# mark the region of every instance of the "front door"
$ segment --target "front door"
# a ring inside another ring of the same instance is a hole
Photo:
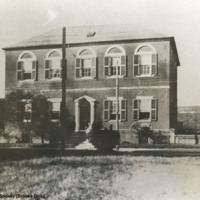
[[[84,98],[80,100],[80,130],[85,130],[88,126],[88,125],[90,122],[90,103]]]

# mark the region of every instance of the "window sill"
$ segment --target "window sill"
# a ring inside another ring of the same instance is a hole
[[[33,79],[29,80],[18,80],[19,83],[30,82],[35,82],[35,80],[31,80]]]
[[[117,78],[116,74],[115,76],[107,76],[104,78],[109,79],[116,79]],[[120,76],[122,75],[118,76],[118,78],[124,78],[126,76]]]
[[[54,78],[50,79],[45,79],[45,81],[50,82],[57,81],[61,81],[63,79],[59,78]]]
[[[145,122],[143,123],[147,122],[151,122],[150,118],[149,120],[138,120],[138,122]]]
[[[81,80],[79,81],[84,80],[94,80],[96,78],[94,77],[84,77],[80,78],[76,78],[74,79],[78,81]]]
[[[61,120],[59,119],[51,119],[51,122],[59,122]]]
[[[136,75],[135,77],[139,78],[143,78],[144,76],[144,78],[149,77],[155,77],[157,75]]]
[[[115,120],[110,120],[107,122],[111,123],[115,123],[117,121]],[[119,122],[121,122],[120,118],[118,121]]]

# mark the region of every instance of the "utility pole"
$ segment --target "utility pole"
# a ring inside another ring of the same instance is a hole
[[[65,143],[66,125],[66,93],[66,27],[63,27],[62,34],[62,94],[61,111],[60,121],[61,123],[61,149],[63,152],[65,147]]]
[[[119,86],[118,71],[118,60],[117,62],[116,69],[117,67],[116,72],[116,130],[119,131],[119,121],[118,117],[119,109],[119,101],[118,103],[119,99]]]

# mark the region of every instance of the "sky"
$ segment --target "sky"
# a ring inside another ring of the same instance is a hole
[[[178,52],[181,65],[178,69],[178,106],[200,106],[200,1],[196,0],[111,0],[0,0],[0,98],[4,97],[5,77],[5,55],[2,48],[17,42],[25,40],[31,37],[55,28],[56,27],[67,26],[90,25],[115,24],[138,24],[165,35],[175,37]]]

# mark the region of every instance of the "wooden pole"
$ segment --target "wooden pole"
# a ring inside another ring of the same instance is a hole
[[[62,135],[61,142],[61,150],[64,150],[65,146],[65,140],[66,124],[67,123],[66,120],[66,27],[63,27],[62,34],[62,95],[61,110],[61,114],[60,119],[62,132],[61,135]]]
[[[119,109],[119,101],[118,103],[119,99],[119,87],[118,72],[118,62],[117,60],[117,64],[116,69],[117,67],[116,72],[116,130],[119,131],[119,121],[118,117]]]

